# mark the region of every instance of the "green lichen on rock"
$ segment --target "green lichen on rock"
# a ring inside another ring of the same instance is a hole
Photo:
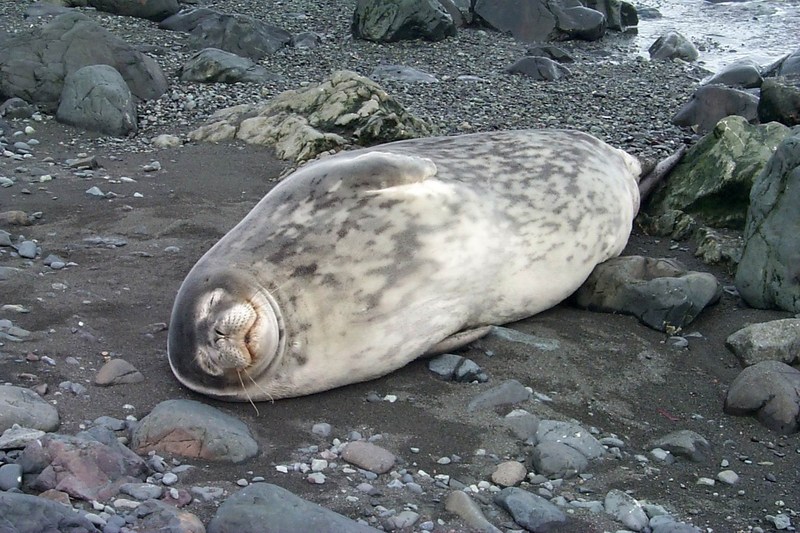
[[[656,193],[647,211],[653,216],[673,210],[679,210],[696,216],[710,226],[740,229],[744,227],[751,189],[755,179],[763,169],[779,143],[789,134],[790,128],[778,123],[770,123],[763,125],[751,125],[743,117],[731,116],[719,121],[715,128],[691,149],[670,176],[666,186]]]

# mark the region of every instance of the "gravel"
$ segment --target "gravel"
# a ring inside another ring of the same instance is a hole
[[[611,33],[598,43],[572,42],[558,43],[575,57],[570,78],[555,82],[539,82],[503,72],[506,67],[523,57],[528,46],[488,29],[470,28],[460,30],[457,37],[434,43],[420,41],[380,44],[353,39],[349,31],[355,0],[316,2],[308,0],[286,0],[276,2],[221,0],[205,2],[204,6],[226,13],[244,13],[294,33],[313,31],[322,35],[322,45],[310,50],[287,47],[259,63],[282,79],[264,84],[204,84],[179,82],[174,72],[195,52],[186,48],[187,34],[157,29],[157,24],[143,19],[110,15],[87,8],[77,8],[94,18],[108,30],[152,56],[171,80],[168,92],[159,99],[138,105],[140,133],[133,139],[96,138],[94,142],[124,151],[147,151],[153,138],[161,134],[186,134],[216,110],[239,104],[261,102],[284,91],[320,81],[337,69],[349,69],[368,76],[378,64],[401,64],[427,72],[439,79],[439,83],[382,82],[383,87],[410,110],[434,124],[442,134],[534,127],[579,128],[644,158],[655,159],[673,151],[677,145],[692,140],[692,135],[670,124],[670,118],[689,97],[703,73],[698,67],[680,63],[650,61],[638,56],[633,37]],[[0,2],[0,31],[15,33],[37,23],[22,17],[28,2]]]

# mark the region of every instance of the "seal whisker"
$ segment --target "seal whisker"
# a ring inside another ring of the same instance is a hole
[[[274,403],[274,399],[272,395],[253,379],[247,371],[245,368],[243,371],[248,378],[256,387],[258,389],[267,396],[267,397],[271,403]]]
[[[244,385],[239,369],[237,369],[237,375],[243,391],[247,396],[249,403],[253,406],[257,416],[260,416],[260,412],[247,391],[246,387]],[[246,372],[245,370],[245,374],[247,374]]]

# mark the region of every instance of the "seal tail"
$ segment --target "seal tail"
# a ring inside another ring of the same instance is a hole
[[[640,201],[643,203],[653,192],[656,188],[681,160],[686,152],[687,148],[684,144],[679,149],[667,158],[661,161],[648,173],[641,178],[638,185],[640,196]]]

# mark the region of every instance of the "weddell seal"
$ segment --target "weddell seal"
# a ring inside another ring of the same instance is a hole
[[[177,294],[169,327],[168,356],[172,370],[182,384],[198,392],[227,401],[258,401],[305,395],[384,375],[421,356],[453,349],[481,337],[490,326],[518,320],[554,306],[577,290],[597,264],[620,254],[627,242],[640,203],[638,159],[589,135],[575,131],[523,130],[407,140],[339,154],[305,165],[276,186],[192,268]]]

